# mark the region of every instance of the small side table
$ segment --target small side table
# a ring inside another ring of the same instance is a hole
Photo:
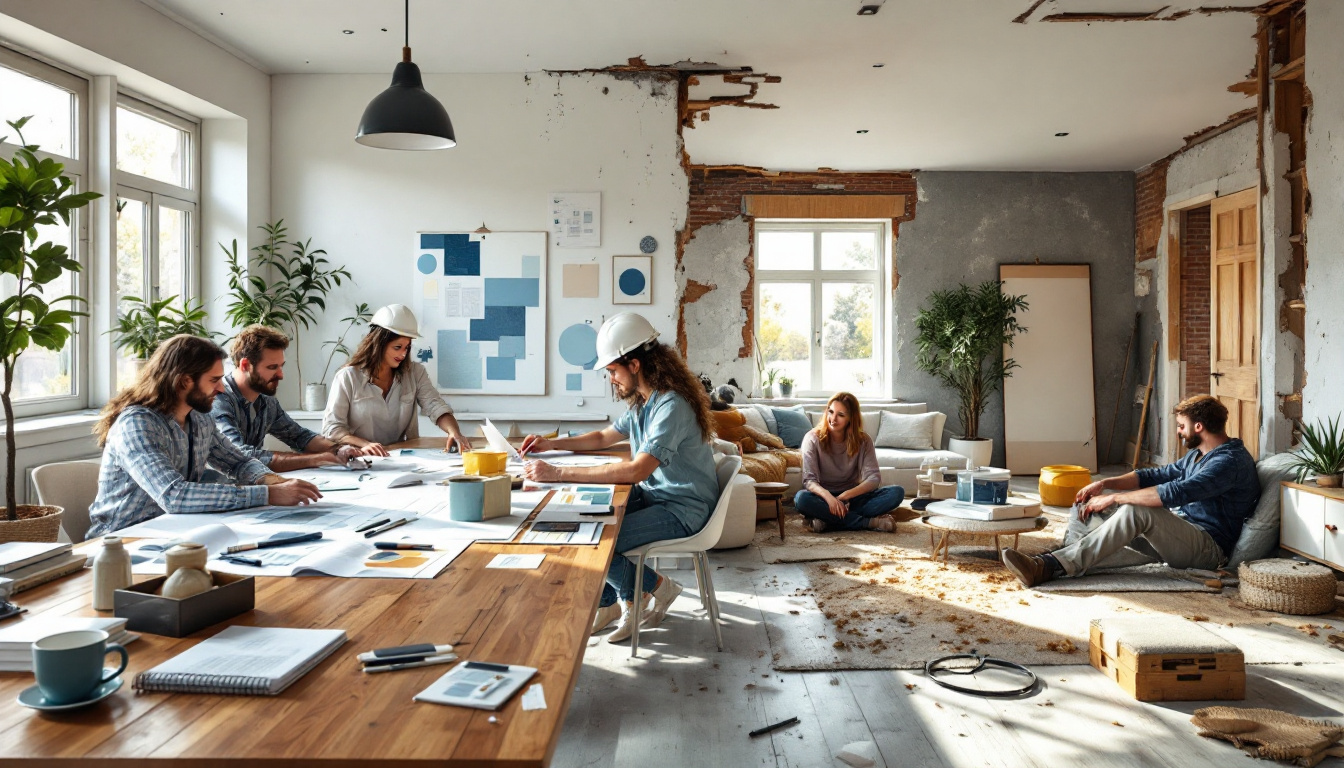
[[[788,489],[788,484],[775,482],[759,482],[754,484],[758,511],[757,519],[768,519],[770,515],[760,516],[759,506],[762,502],[773,503],[774,517],[777,521],[778,531],[781,541],[785,540],[785,529],[784,529],[782,500]]]
[[[943,564],[947,562],[952,534],[959,533],[974,536],[993,536],[995,551],[999,551],[999,537],[1003,535],[1013,535],[1015,549],[1018,535],[1043,528],[1048,525],[1048,519],[1044,516],[994,521],[981,521],[945,516],[932,515],[922,519],[929,529],[931,550],[930,559],[935,561],[941,549]],[[935,544],[935,531],[941,532],[941,536]]]

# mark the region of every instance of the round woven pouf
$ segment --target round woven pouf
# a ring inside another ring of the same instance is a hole
[[[1298,615],[1314,615],[1330,612],[1335,608],[1336,579],[1332,571],[1321,565],[1285,559],[1267,559],[1241,564],[1238,569],[1240,584],[1240,599],[1247,607]]]

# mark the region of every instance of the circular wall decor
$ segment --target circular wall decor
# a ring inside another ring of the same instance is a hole
[[[628,296],[637,296],[644,291],[646,280],[644,275],[638,269],[630,268],[622,272],[618,279],[618,285],[621,292]]]
[[[650,254],[656,251],[658,243],[654,237],[650,236],[644,236],[640,241],[639,246],[641,253]]]
[[[438,265],[436,257],[432,254],[423,252],[417,261],[417,268],[423,274],[429,275],[434,273]]]

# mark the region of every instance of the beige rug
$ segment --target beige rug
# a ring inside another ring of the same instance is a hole
[[[1323,617],[1290,617],[1237,607],[1233,588],[1218,594],[1193,592],[1045,593],[1025,589],[992,558],[992,540],[953,548],[948,565],[929,560],[927,532],[914,523],[900,523],[894,533],[813,534],[796,515],[790,515],[783,548],[772,524],[759,526],[755,543],[765,560],[773,551],[788,558],[753,574],[759,604],[765,617],[774,668],[781,670],[879,669],[919,669],[932,657],[974,651],[1026,664],[1087,664],[1087,629],[1092,618],[1149,614],[1179,615],[1195,620],[1241,647],[1249,663],[1336,662],[1344,659],[1325,639],[1344,624],[1344,613]],[[1042,531],[1021,536],[1020,548],[1031,553],[1056,547],[1059,522]],[[824,554],[848,559],[817,561]]]

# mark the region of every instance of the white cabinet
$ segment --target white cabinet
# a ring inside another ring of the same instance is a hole
[[[1284,481],[1282,485],[1281,526],[1280,543],[1283,548],[1339,569],[1344,569],[1344,491]]]

